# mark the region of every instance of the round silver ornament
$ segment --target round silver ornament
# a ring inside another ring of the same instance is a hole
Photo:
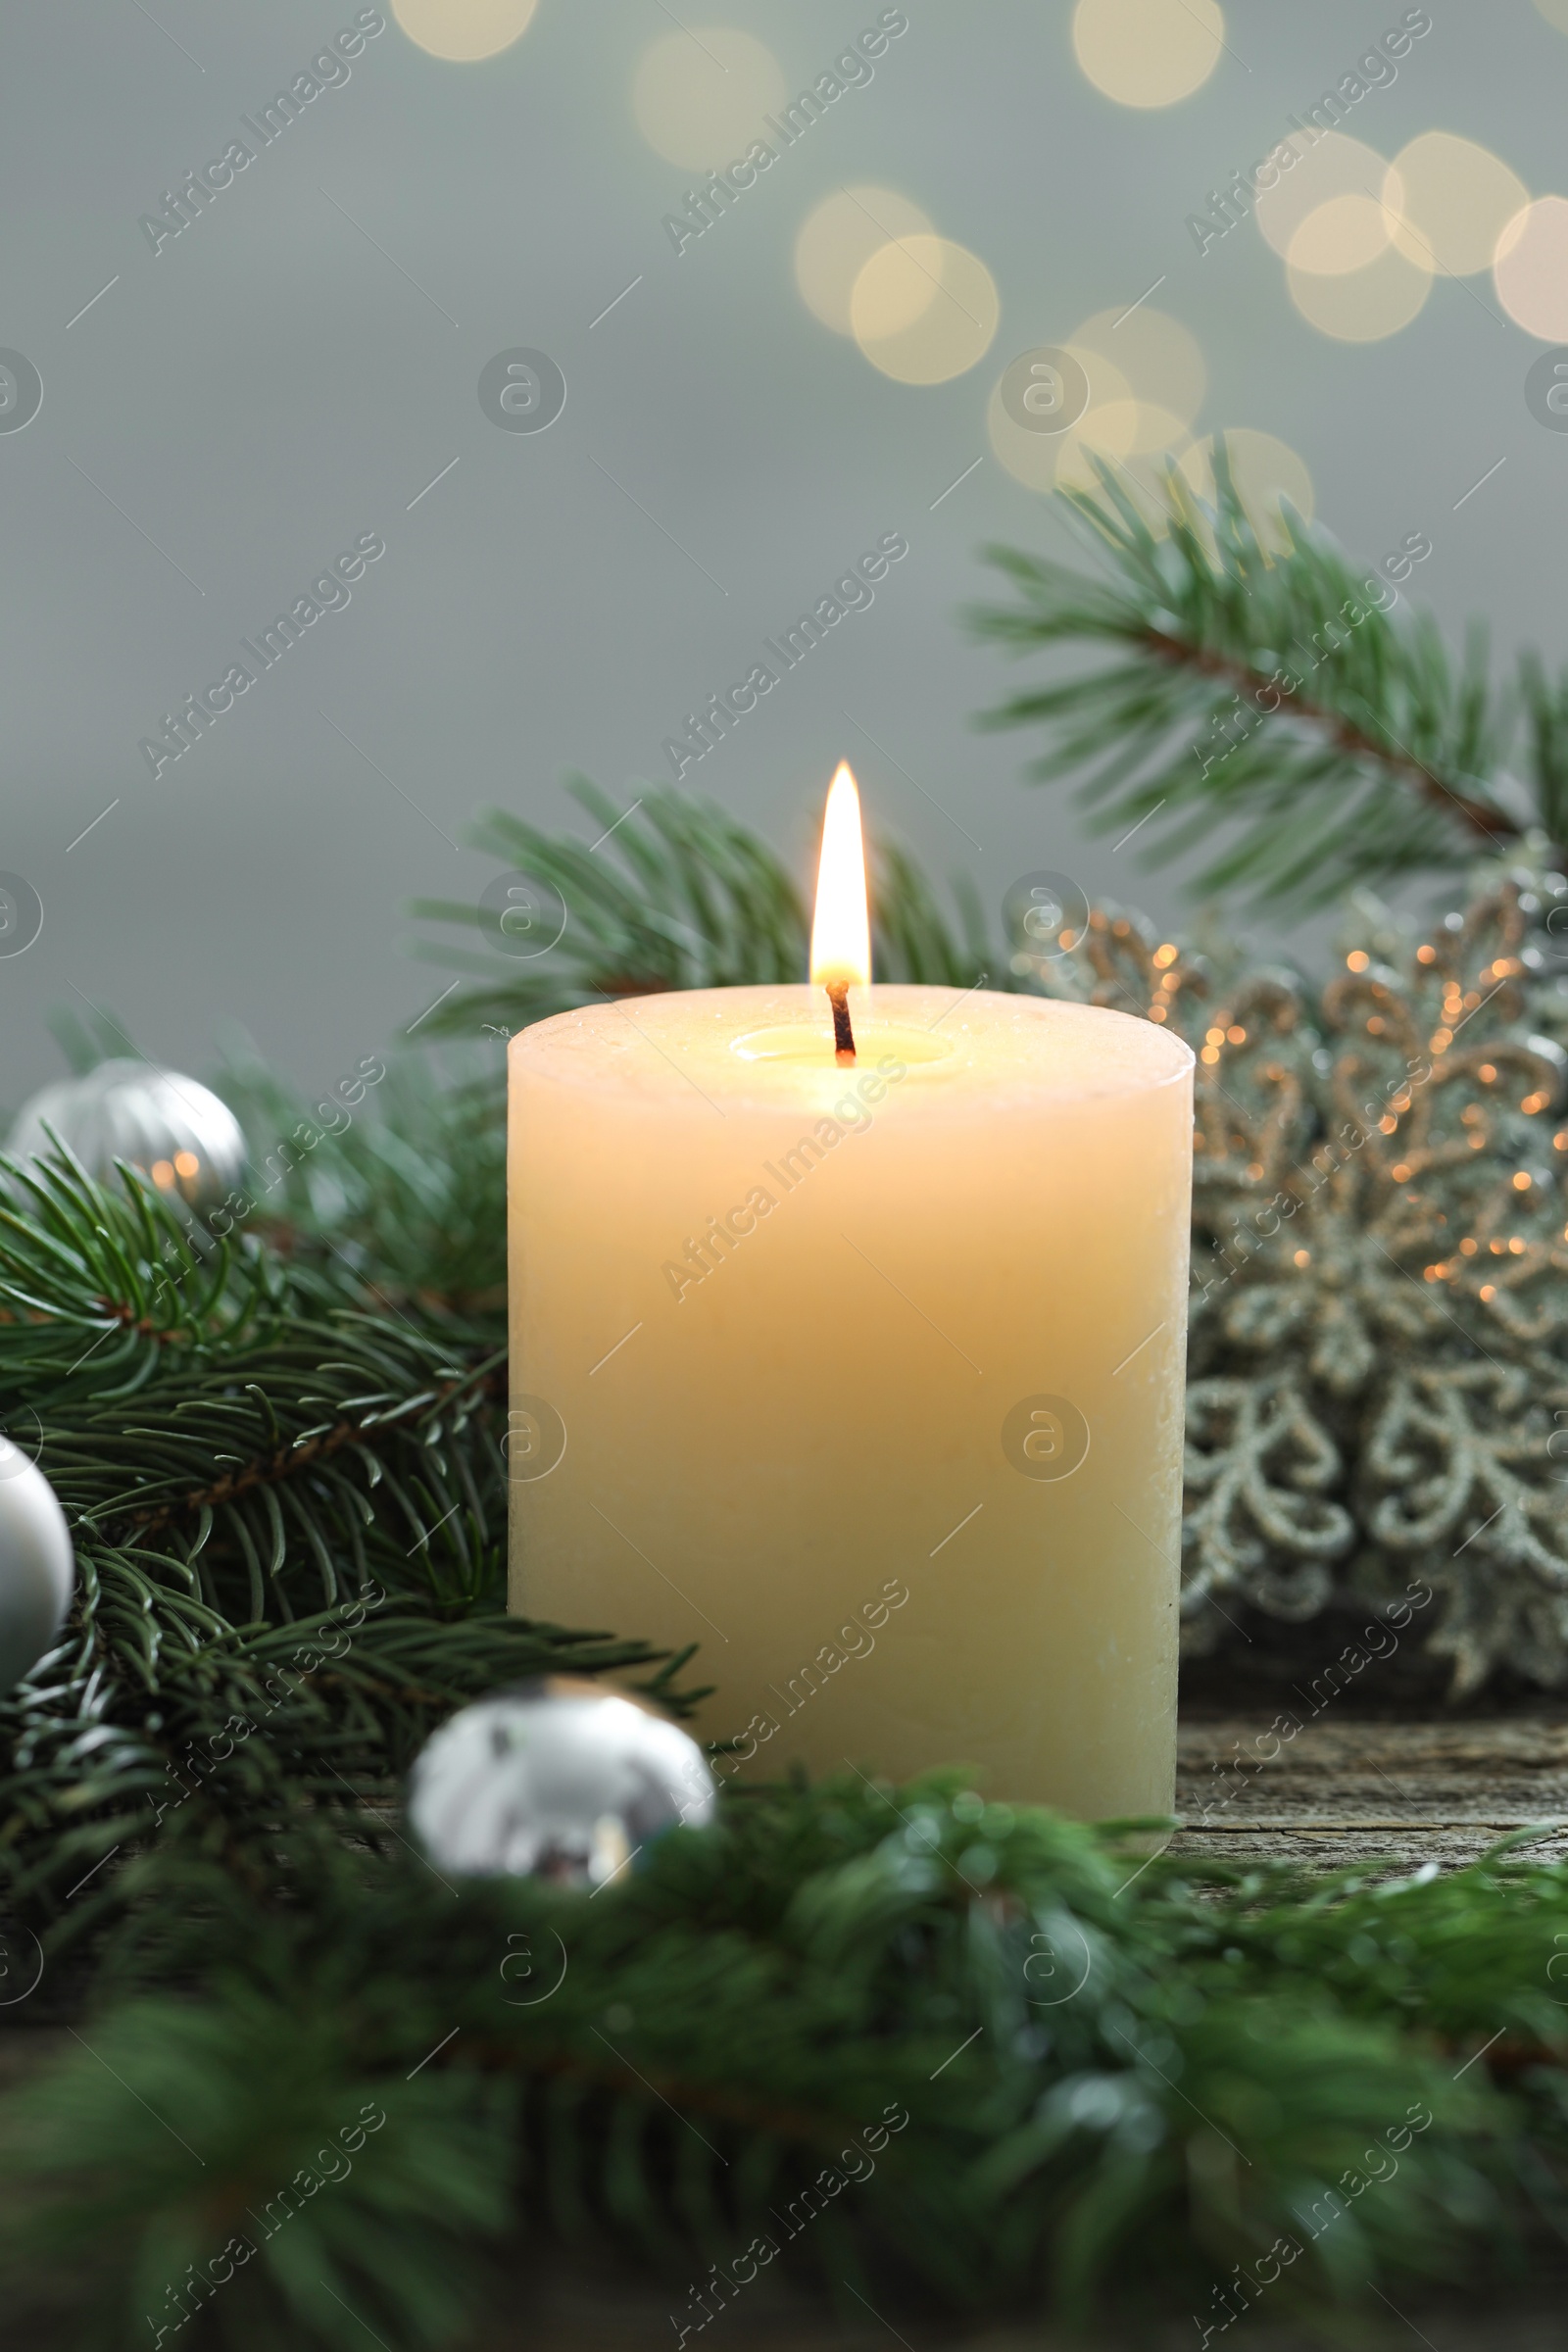
[[[595,1888],[619,1875],[659,1834],[681,1823],[700,1828],[712,1817],[715,1787],[700,1748],[675,1724],[642,1701],[587,1680],[555,1676],[505,1690],[463,1709],[429,1740],[413,1769],[408,1810],[414,1832],[437,1867],[463,1876],[532,1875]]]
[[[0,1436],[0,1691],[7,1691],[29,1671],[52,1646],[66,1617],[75,1584],[74,1553],[63,1511],[46,1478],[19,1447]]]
[[[51,1149],[48,1129],[88,1173],[102,1182],[113,1182],[117,1158],[142,1169],[163,1192],[198,1212],[220,1204],[241,1180],[246,1156],[243,1133],[228,1106],[198,1081],[140,1059],[123,1057],[106,1060],[84,1075],[54,1083],[31,1098],[19,1114],[6,1149],[12,1159],[44,1158]]]

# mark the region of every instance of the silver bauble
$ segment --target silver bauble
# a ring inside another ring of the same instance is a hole
[[[51,1149],[47,1127],[90,1175],[105,1183],[113,1181],[117,1158],[142,1169],[162,1191],[199,1212],[221,1204],[240,1181],[246,1156],[243,1133],[228,1106],[198,1081],[139,1059],[123,1057],[106,1060],[84,1075],[54,1083],[31,1098],[19,1114],[6,1149],[13,1159],[42,1158]]]
[[[62,1509],[46,1478],[19,1447],[0,1437],[0,1692],[8,1691],[51,1648],[68,1612],[75,1582],[74,1549]]]
[[[698,1828],[712,1818],[715,1787],[700,1748],[678,1726],[639,1700],[585,1680],[561,1677],[516,1687],[466,1707],[430,1739],[415,1765],[409,1796],[410,1824],[436,1867],[461,1875],[536,1875],[579,1886],[600,1886],[619,1874],[662,1832],[681,1823]]]

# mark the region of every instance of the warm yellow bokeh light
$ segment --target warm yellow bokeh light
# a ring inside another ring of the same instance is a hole
[[[1058,482],[1066,475],[1086,484],[1097,479],[1093,466],[1088,463],[1090,452],[1116,462],[1132,454],[1139,421],[1139,404],[1130,396],[1094,403],[1072,429],[1059,436],[1060,448],[1056,472]]]
[[[1400,218],[1377,198],[1351,193],[1334,197],[1310,211],[1293,233],[1287,256],[1290,269],[1321,275],[1337,275],[1363,270],[1393,246]]]
[[[535,13],[538,0],[392,0],[392,12],[398,24],[415,43],[432,55],[454,62],[474,62],[492,57],[509,47],[523,34]]]
[[[785,78],[772,53],[751,34],[734,28],[703,26],[662,36],[649,47],[638,65],[632,93],[636,120],[649,144],[667,160],[689,171],[715,170],[743,155],[750,143],[760,136],[763,117],[780,108],[786,96]]]
[[[1421,311],[1434,280],[1430,266],[1418,266],[1400,247],[1390,245],[1363,269],[1329,274],[1298,268],[1293,261],[1287,271],[1291,299],[1306,321],[1332,338],[1349,342],[1369,342],[1383,339],[1407,325]]]
[[[1191,425],[1200,408],[1206,389],[1206,369],[1201,350],[1189,329],[1169,315],[1145,305],[1133,310],[1113,310],[1097,313],[1075,330],[1068,347],[1102,355],[1117,371],[1136,397],[1162,408]],[[1085,360],[1093,385],[1097,372]]]
[[[1025,489],[1055,489],[1055,443],[1060,435],[1031,432],[1006,411],[1006,402],[1002,401],[1002,377],[996,380],[985,409],[985,432],[998,459]]]
[[[1568,341],[1568,201],[1554,194],[1533,201],[1505,226],[1499,239],[1493,274],[1498,300],[1513,320],[1531,334],[1546,342]]]
[[[931,383],[948,380],[975,365],[991,345],[1000,318],[1000,299],[986,265],[964,247],[933,234],[916,233],[880,247],[858,273],[851,299],[852,331],[864,356],[885,374],[907,383]]]
[[[1135,405],[1135,415],[1128,452],[1131,457],[1157,457],[1187,443],[1189,421],[1156,402],[1139,401]]]
[[[1558,29],[1568,33],[1568,0],[1535,0],[1536,7],[1544,20]]]
[[[1442,130],[1420,134],[1398,153],[1389,171],[1397,177],[1397,190],[1386,185],[1383,200],[1403,218],[1395,239],[1410,259],[1445,273],[1462,276],[1491,267],[1502,232],[1529,202],[1528,188],[1500,159],[1475,142]]]
[[[1000,377],[991,392],[986,415],[987,433],[993,452],[1004,468],[1026,487],[1044,493],[1054,488],[1059,436],[1048,436],[1027,430],[1010,416],[1003,401]]]
[[[1002,396],[1006,370],[993,389],[987,412],[987,428],[993,451],[1006,470],[1027,487],[1046,494],[1057,487],[1060,470],[1069,450],[1081,450],[1089,440],[1106,456],[1119,457],[1131,448],[1138,407],[1126,379],[1102,355],[1074,340],[1060,347],[1083,368],[1089,387],[1089,406],[1071,428],[1060,431],[1036,430],[1018,421]]]
[[[943,240],[931,231],[916,231],[878,244],[861,268],[851,290],[851,328],[858,339],[877,342],[901,335],[925,317],[942,290]]]
[[[1077,429],[1066,435],[1055,478],[1059,487],[1099,489],[1099,475],[1093,460],[1102,458],[1112,462],[1119,474],[1127,474],[1138,460],[1161,457],[1188,440],[1182,420],[1163,410],[1130,399],[1108,401],[1087,413]]]
[[[1339,197],[1360,197],[1375,207],[1398,196],[1389,183],[1390,168],[1385,158],[1361,141],[1332,130],[1305,152],[1298,152],[1297,162],[1272,187],[1258,192],[1254,214],[1262,236],[1282,258],[1289,258],[1293,240],[1309,216]]]
[[[1171,444],[1120,453],[1097,450],[1093,443],[1080,441],[1064,452],[1057,472],[1056,488],[1063,491],[1079,490],[1102,496],[1103,488],[1092,459],[1101,455],[1110,459],[1116,487],[1130,499],[1155,536],[1165,535],[1176,509],[1167,475],[1172,459],[1179,460],[1188,442],[1185,430],[1178,425]],[[1135,429],[1136,437],[1149,437],[1158,428],[1141,403],[1142,414]],[[1168,419],[1168,413],[1158,412],[1160,420]]]
[[[1136,399],[1099,352],[1075,343],[1065,347],[1091,376],[1092,404],[1073,427],[1058,433],[1036,432],[1019,423],[1004,399],[1001,378],[993,390],[987,412],[987,431],[994,454],[1014,478],[1040,493],[1073,490],[1101,494],[1100,462],[1108,463],[1118,487],[1129,496],[1156,535],[1169,526],[1172,499],[1164,477],[1169,461],[1187,444],[1187,422],[1168,409]]]
[[[1287,500],[1303,521],[1311,519],[1314,504],[1311,478],[1303,462],[1294,450],[1271,434],[1246,427],[1229,429],[1224,437],[1232,478],[1254,533],[1265,547],[1278,553],[1290,545],[1290,534],[1281,512],[1281,502]],[[1179,466],[1198,496],[1213,506],[1217,494],[1213,466],[1214,437],[1208,436],[1191,445],[1181,456]]]
[[[1199,88],[1213,72],[1223,46],[1224,20],[1215,0],[1078,0],[1071,24],[1074,50],[1083,73],[1105,96],[1127,106],[1149,109],[1172,105]]]
[[[825,325],[846,336],[854,334],[850,304],[857,279],[867,262],[885,244],[907,236],[931,233],[932,223],[919,207],[898,192],[876,185],[852,185],[839,190],[810,212],[797,238],[794,260],[796,283],[808,307]]]

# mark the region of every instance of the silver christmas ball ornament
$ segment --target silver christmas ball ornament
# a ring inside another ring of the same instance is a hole
[[[464,1708],[430,1739],[413,1769],[408,1810],[412,1827],[436,1868],[466,1876],[534,1875],[577,1886],[600,1886],[628,1869],[662,1832],[680,1824],[701,1827],[712,1818],[716,1788],[701,1750],[674,1723],[641,1700],[583,1679],[557,1677],[519,1686]]]
[[[62,1509],[47,1480],[23,1450],[0,1437],[0,1692],[9,1690],[51,1649],[67,1615],[75,1582],[74,1549]]]
[[[45,1157],[51,1150],[49,1130],[88,1173],[102,1182],[113,1182],[117,1158],[143,1170],[160,1190],[199,1212],[221,1204],[240,1182],[246,1157],[244,1136],[232,1112],[213,1092],[193,1079],[137,1058],[122,1057],[104,1061],[86,1074],[49,1085],[29,1100],[18,1116],[6,1148],[9,1157],[23,1161]]]

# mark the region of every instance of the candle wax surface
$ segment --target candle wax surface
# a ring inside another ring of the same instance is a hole
[[[992,1796],[1046,1801],[1085,1818],[1166,1811],[1172,1802],[1192,1094],[1192,1053],[1154,1024],[1097,1007],[1023,996],[890,985],[850,989],[858,1059],[837,1064],[826,994],[802,984],[642,997],[563,1014],[522,1031],[510,1045],[511,1606],[538,1619],[701,1648],[682,1679],[717,1686],[693,1730],[740,1745],[718,1770],[772,1777],[790,1764],[905,1776],[937,1763],[967,1762]]]

